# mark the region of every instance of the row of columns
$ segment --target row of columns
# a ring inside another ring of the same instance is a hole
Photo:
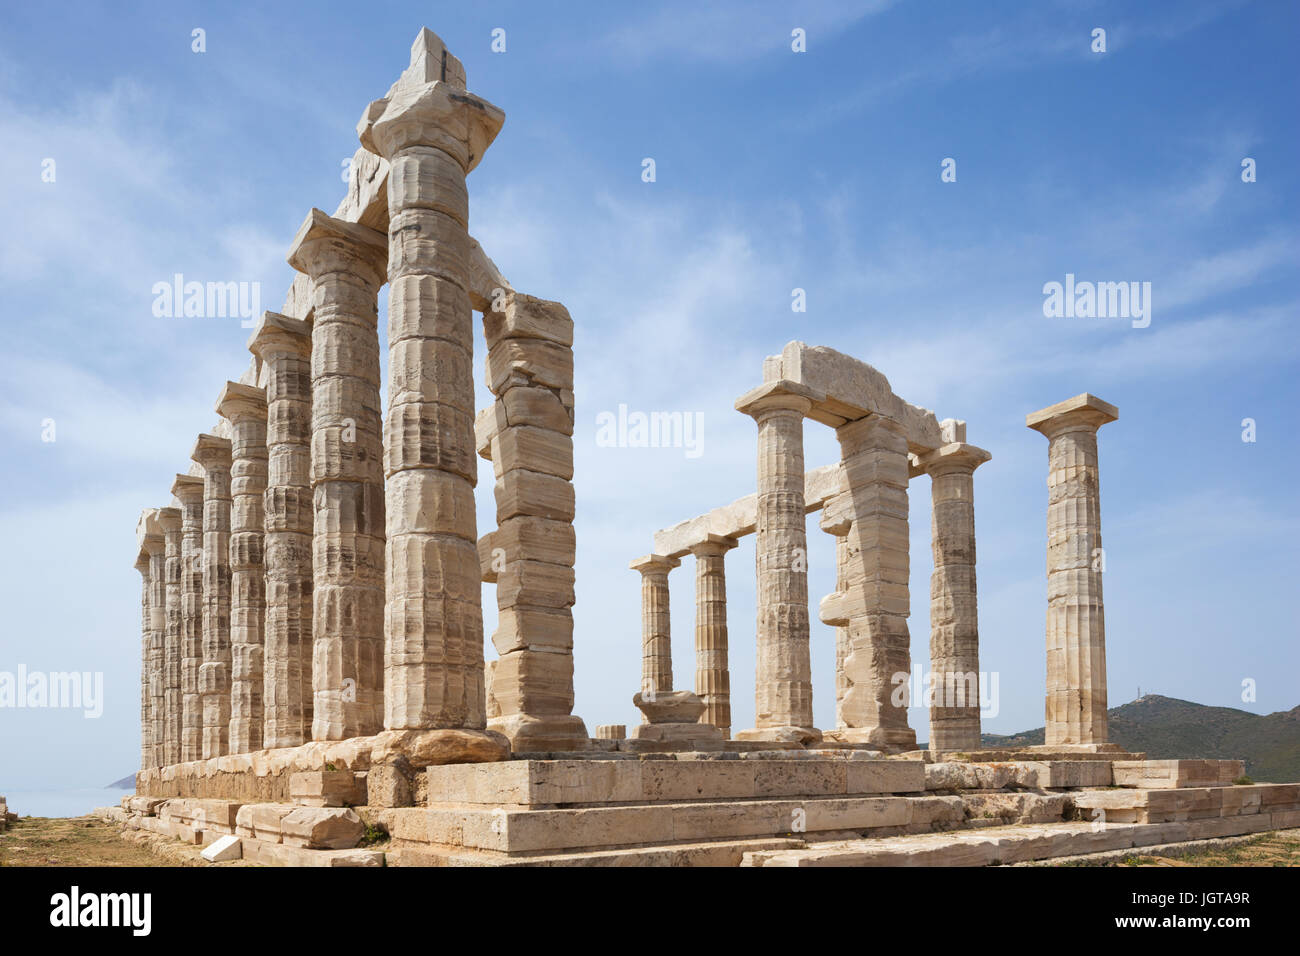
[[[228,382],[216,402],[232,437],[200,436],[191,455],[203,477],[178,475],[172,489],[180,508],[146,512],[140,539],[143,558],[142,765],[147,767],[260,749],[371,735],[383,730],[483,730],[487,724],[475,487],[473,329],[466,179],[501,126],[503,113],[466,90],[454,57],[442,50],[442,75],[436,82],[403,82],[367,108],[357,129],[364,147],[388,160],[388,234],[312,210],[291,245],[288,262],[310,280],[311,310],[306,321],[268,312],[248,346],[259,359],[265,388]],[[535,647],[548,641],[533,623],[521,628],[532,656],[503,682],[501,717],[528,717],[529,700],[553,726],[560,720],[574,747],[588,743],[581,720],[572,716],[572,553],[560,556],[571,596],[553,611],[569,620],[560,647]],[[572,323],[565,312],[567,380],[545,383],[564,420],[569,513],[505,508],[498,481],[498,509],[527,543],[507,555],[505,573],[531,582],[531,558],[562,524],[572,552]],[[489,383],[518,424],[519,409],[541,408],[537,396],[493,372],[497,339],[537,337],[537,328],[511,331],[489,316]],[[377,294],[389,282],[388,410],[381,409]],[[531,483],[507,482],[507,498],[528,499]]]

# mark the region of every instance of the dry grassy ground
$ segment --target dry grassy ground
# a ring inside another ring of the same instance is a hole
[[[1300,834],[1293,830],[1268,834],[1231,846],[1219,846],[1171,857],[1134,856],[1124,861],[1122,865],[1133,866],[1177,867],[1289,867],[1300,866]]]
[[[200,848],[136,830],[123,837],[120,825],[106,822],[92,816],[71,818],[49,818],[23,817],[0,834],[0,866],[15,867],[29,866],[164,867],[206,865],[229,866],[249,865],[240,860],[210,865],[199,857]]]

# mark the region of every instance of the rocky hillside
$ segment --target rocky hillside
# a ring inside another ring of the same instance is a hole
[[[1129,750],[1146,752],[1151,759],[1188,758],[1244,759],[1247,775],[1258,782],[1300,782],[1300,707],[1263,716],[1231,708],[1213,707],[1157,695],[1147,695],[1108,711],[1110,739]],[[1043,727],[1010,736],[983,735],[985,746],[1008,746],[1042,744],[1045,740]]]

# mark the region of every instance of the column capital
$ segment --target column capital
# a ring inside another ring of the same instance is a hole
[[[779,380],[765,383],[749,391],[736,400],[735,409],[760,421],[767,413],[783,410],[795,411],[806,416],[815,403],[826,397],[815,390],[789,380]]]
[[[141,549],[138,554],[134,564],[134,568],[143,575],[148,575],[150,567],[150,554],[146,551]]]
[[[184,504],[188,502],[201,502],[204,491],[204,482],[202,478],[196,476],[177,474],[170,490],[174,497]]]
[[[1088,393],[1084,393],[1039,410],[1026,416],[1026,426],[1043,434],[1050,439],[1064,432],[1085,429],[1095,431],[1105,424],[1117,420],[1119,416],[1117,407]]]
[[[162,549],[164,541],[161,527],[159,523],[159,509],[153,508],[148,508],[143,510],[137,522],[136,531],[137,544],[143,553],[151,553]]]
[[[638,558],[629,563],[629,568],[640,572],[643,576],[656,573],[662,573],[666,575],[671,570],[680,566],[680,559],[656,554],[650,554]]]
[[[228,381],[219,394],[214,407],[218,414],[234,423],[250,419],[266,421],[267,407],[265,389],[253,386]]]
[[[198,437],[191,453],[191,459],[206,469],[214,465],[229,464],[232,459],[232,444],[230,440],[206,433],[202,433]]]
[[[286,260],[293,268],[315,280],[328,273],[343,271],[357,272],[377,288],[383,283],[386,274],[388,255],[388,237],[382,232],[357,224],[334,218],[312,207],[292,241]]]
[[[181,509],[171,506],[158,509],[157,520],[160,530],[164,535],[181,531],[182,515]]]
[[[267,311],[247,343],[248,350],[264,361],[272,354],[281,351],[306,357],[310,355],[311,347],[311,334],[309,325],[305,321],[273,312]]]
[[[926,473],[931,476],[956,472],[971,473],[982,464],[991,459],[991,452],[963,442],[953,442],[942,446],[917,458],[915,466],[910,470],[913,477]]]
[[[467,173],[474,169],[503,126],[505,112],[488,101],[446,81],[435,80],[428,83],[397,89],[387,97],[374,101],[367,106],[357,125],[358,138],[365,149],[387,159],[408,146],[425,146],[438,148],[454,158]]]
[[[730,550],[738,547],[739,541],[734,538],[716,534],[708,533],[704,539],[691,545],[689,549],[692,554],[698,557],[702,555],[713,556],[721,555]]]

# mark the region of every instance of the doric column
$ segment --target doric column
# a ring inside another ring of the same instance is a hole
[[[847,535],[842,589],[822,600],[821,620],[848,631],[843,663],[844,691],[840,713],[846,729],[836,731],[840,738],[893,750],[915,749],[916,737],[907,720],[907,691],[910,678],[909,617],[908,448],[903,425],[877,414],[837,427],[847,490]]]
[[[1047,574],[1048,578],[1046,730],[1045,745],[1103,744],[1107,742],[1107,695],[1102,574],[1105,565],[1101,539],[1097,431],[1103,425],[1118,418],[1118,408],[1086,393],[1028,415],[1025,424],[1049,438]]]
[[[463,72],[449,77],[445,68],[437,81],[398,88],[369,106],[358,127],[362,145],[389,161],[389,380],[384,449],[388,517],[384,727],[388,729],[454,728],[483,729],[486,724],[480,575],[474,497],[477,469],[474,441],[473,318],[468,292],[468,197],[465,180],[502,125],[502,112],[464,89]]]
[[[267,749],[300,746],[312,737],[312,576],[313,510],[311,480],[311,330],[305,322],[268,311],[248,346],[262,361],[266,372],[268,470],[264,502],[264,564],[266,609],[264,630],[263,745]]]
[[[377,733],[381,729],[383,708],[384,506],[377,319],[377,293],[383,281],[389,243],[383,234],[360,225],[336,220],[313,208],[297,234],[288,257],[291,265],[311,278],[313,309],[311,365],[312,375],[311,471],[315,517],[313,540],[313,740],[337,740]]]
[[[231,753],[248,753],[263,749],[263,681],[265,598],[263,559],[264,535],[264,495],[267,482],[267,407],[264,389],[228,381],[217,399],[216,411],[231,423],[232,439],[230,568],[231,572],[231,710],[229,744]]]
[[[203,433],[198,439],[191,456],[204,470],[203,553],[203,616],[202,632],[203,662],[199,670],[199,693],[202,700],[202,759],[227,755],[230,705],[231,661],[230,628],[231,587],[229,557],[231,499],[230,493],[231,441]]]
[[[725,553],[739,544],[735,539],[709,534],[707,539],[690,548],[696,559],[696,598],[695,643],[696,657],[695,692],[706,706],[699,722],[714,725],[728,738],[731,730],[731,716],[725,569]]]
[[[181,508],[168,507],[159,510],[159,524],[164,537],[165,567],[164,575],[165,591],[165,624],[164,628],[162,682],[163,728],[161,765],[166,766],[181,762],[182,699],[181,686],[181,638],[182,618],[181,595],[183,525]]]
[[[147,701],[144,718],[148,723],[149,759],[148,766],[157,767],[164,763],[164,664],[166,620],[166,568],[165,539],[159,519],[159,509],[147,509],[141,517],[137,532],[138,542],[149,558],[148,586],[148,606],[149,622],[146,669]]]
[[[680,559],[651,554],[630,562],[629,567],[641,573],[642,668],[641,695],[649,700],[673,690],[671,646],[669,572],[680,565]]]
[[[965,443],[965,423],[946,419],[942,424],[946,444],[920,458],[917,467],[931,478],[933,568],[930,593],[930,664],[933,696],[930,707],[930,751],[972,751],[981,747],[979,680],[979,649],[976,574],[976,548],[973,499],[973,471],[992,457],[987,451]]]
[[[813,727],[804,486],[803,419],[812,404],[799,387],[787,382],[771,382],[748,393],[736,402],[736,408],[754,418],[758,426],[757,513],[756,537],[757,607],[756,728],[734,734],[739,739],[796,740],[806,743],[821,740],[821,733]]]
[[[180,762],[196,761],[202,757],[202,703],[199,691],[199,673],[203,660],[202,628],[203,614],[203,542],[204,482],[202,478],[177,474],[170,490],[180,505],[182,523],[179,571],[180,602],[179,613],[180,703]]]
[[[148,552],[141,548],[138,554],[134,567],[141,575],[141,609],[142,613],[140,682],[141,690],[140,724],[141,742],[141,769],[150,769],[153,765],[153,749],[151,715],[151,703],[149,683],[149,662],[152,622],[150,598],[150,558]]]
[[[852,503],[850,495],[842,494],[829,499],[824,506],[819,522],[820,529],[833,536],[835,542],[836,594],[846,593],[849,562],[848,533],[852,523]],[[836,727],[842,730],[848,727],[845,719],[844,700],[849,684],[845,672],[845,661],[848,655],[849,642],[847,621],[838,621],[831,625],[835,630],[835,677]],[[823,623],[828,623],[823,612]]]
[[[479,551],[486,578],[497,583],[498,626],[491,640],[500,657],[494,662],[492,698],[498,710],[487,726],[506,735],[517,751],[587,750],[590,739],[582,719],[573,714],[573,622],[575,549],[573,471],[573,321],[562,304],[508,291],[498,303],[484,303],[484,327],[488,350],[488,385],[497,398],[475,421],[478,452],[494,463],[497,527],[480,538]]]

